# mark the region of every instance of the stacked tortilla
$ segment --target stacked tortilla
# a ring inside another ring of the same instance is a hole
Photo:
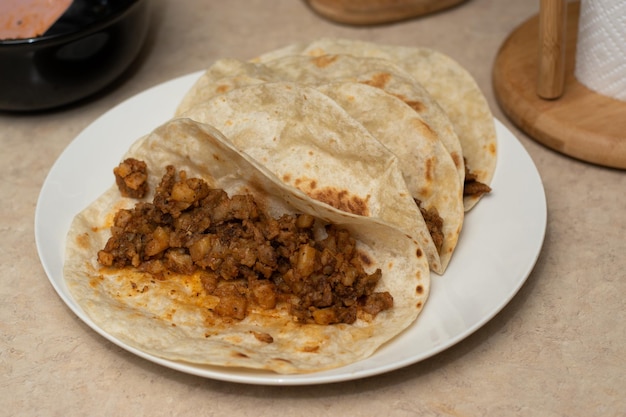
[[[354,324],[320,325],[294,322],[284,308],[252,312],[242,321],[207,319],[207,307],[174,294],[201,294],[194,278],[181,276],[161,282],[138,270],[102,268],[95,255],[106,243],[114,212],[136,204],[112,187],[75,218],[68,236],[65,273],[69,288],[79,304],[104,331],[145,352],[169,359],[201,364],[255,368],[284,373],[310,372],[333,368],[364,359],[413,323],[423,308],[430,289],[430,269],[442,275],[450,261],[460,235],[465,214],[479,199],[463,195],[467,164],[474,178],[488,185],[495,166],[495,132],[486,101],[469,75],[449,58],[430,50],[382,46],[352,41],[324,39],[308,45],[294,45],[247,62],[225,59],[217,61],[186,94],[174,118],[139,140],[120,159],[131,157],[148,162],[150,188],[154,188],[169,163],[231,194],[252,193],[273,215],[306,213],[351,231],[363,256],[373,260],[369,268],[382,270],[381,289],[393,295],[394,307],[369,319],[360,317]],[[434,236],[423,213],[437,213],[440,236]],[[271,344],[254,336],[258,333],[270,334]]]
[[[445,271],[458,242],[465,212],[471,209],[483,194],[464,194],[467,170],[480,184],[489,185],[494,172],[496,159],[496,138],[493,118],[483,95],[468,72],[445,55],[426,49],[380,45],[349,40],[323,39],[307,45],[293,45],[265,54],[249,63],[227,58],[219,60],[205,72],[184,98],[177,111],[177,115],[213,125],[231,139],[238,148],[263,162],[272,171],[289,174],[287,182],[317,199],[324,199],[308,188],[303,178],[319,178],[319,172],[308,173],[300,158],[283,159],[277,155],[287,146],[282,142],[292,140],[289,132],[277,131],[273,140],[254,134],[244,126],[251,119],[301,120],[316,125],[338,113],[346,113],[398,158],[402,174],[412,199],[419,201],[422,212],[436,213],[442,224],[437,236],[433,236],[420,213],[414,221],[407,222],[403,215],[415,202],[405,199],[394,203],[395,211],[385,211],[386,204],[374,207],[367,215],[381,219],[397,226],[419,239],[428,258],[431,269],[440,275]],[[347,142],[352,137],[337,131],[335,137],[299,138],[310,143],[301,145],[305,154],[319,140]],[[361,157],[364,150],[359,141],[353,142],[346,153]],[[348,188],[348,192],[357,190],[347,182],[331,186]],[[362,192],[359,198],[368,198]]]

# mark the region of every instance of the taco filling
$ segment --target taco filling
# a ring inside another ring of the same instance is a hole
[[[284,215],[276,219],[263,212],[251,195],[228,195],[224,190],[211,187],[201,178],[188,178],[184,170],[179,173],[170,164],[157,189],[152,202],[140,202],[130,209],[122,209],[116,213],[111,236],[103,249],[98,252],[98,261],[103,266],[116,268],[133,267],[163,280],[174,274],[190,275],[199,271],[202,285],[207,294],[217,297],[219,301],[211,310],[219,316],[241,320],[247,316],[248,304],[263,309],[274,309],[278,303],[287,303],[289,311],[297,322],[321,324],[354,323],[358,314],[366,313],[372,316],[393,306],[393,297],[387,292],[373,292],[381,276],[381,269],[366,274],[363,264],[370,261],[356,250],[355,240],[347,230],[332,226],[324,227],[324,238],[316,238],[316,219],[309,214]],[[121,193],[126,195],[128,187],[122,176],[130,167],[147,168],[144,162],[129,158],[114,170]],[[137,168],[131,178],[148,178]],[[143,189],[146,182],[134,185],[131,189]]]

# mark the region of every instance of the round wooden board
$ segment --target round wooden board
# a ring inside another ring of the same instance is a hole
[[[353,25],[372,25],[389,23],[414,18],[449,8],[468,0],[345,0],[308,0],[310,7],[318,13],[328,19],[339,23]]]
[[[568,2],[567,19],[565,76],[565,86],[563,96],[554,100],[546,100],[539,97],[536,92],[539,60],[539,15],[534,16],[515,29],[502,45],[495,60],[493,71],[493,83],[496,97],[505,114],[521,129],[537,141],[561,153],[592,163],[615,168],[626,169],[626,103],[594,92],[578,82],[574,75],[577,33],[580,2]]]

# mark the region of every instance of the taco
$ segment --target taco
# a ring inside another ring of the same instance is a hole
[[[341,83],[337,82],[318,86],[315,88],[334,100],[369,131],[386,147],[398,157],[400,167],[408,189],[420,209],[439,255],[441,266],[439,273],[445,272],[457,244],[464,220],[463,190],[458,178],[456,167],[450,155],[429,126],[410,108],[401,100],[375,87],[360,83]]]
[[[213,127],[187,119],[173,119],[135,143],[115,171],[120,186],[111,188],[75,217],[68,236],[64,272],[71,293],[90,318],[106,332],[133,347],[162,358],[199,364],[253,368],[283,373],[313,372],[337,367],[363,359],[415,321],[428,296],[430,286],[428,264],[418,242],[396,228],[374,218],[354,215],[319,202],[282,180],[236,147]],[[227,245],[242,237],[244,228],[256,239],[287,239],[288,231],[311,230],[310,236],[291,241],[295,248],[284,242],[258,246],[256,263],[249,260],[249,252],[239,244]],[[341,310],[326,309],[337,294],[317,289],[327,268],[334,269],[341,281],[331,289],[345,295],[340,307],[353,313],[344,321]],[[231,257],[201,256],[203,241],[219,231],[223,229],[224,237],[209,248],[228,247]],[[222,196],[209,215],[193,216],[208,200],[215,201],[213,194]],[[287,222],[270,233],[254,228],[261,217],[271,224]],[[144,214],[170,225],[150,228]],[[170,239],[162,239],[164,230],[177,224],[183,235],[168,231]],[[349,183],[354,172],[333,172]],[[201,268],[185,270],[187,257]],[[111,245],[129,226],[133,233]],[[273,273],[266,258],[281,266]],[[260,254],[275,249],[274,257]],[[341,246],[342,255],[331,256]],[[248,302],[241,302],[241,296],[249,296]],[[358,292],[369,286],[369,293]],[[230,204],[226,210],[221,202]]]
[[[429,255],[433,271],[441,274],[445,271],[457,243],[464,217],[462,187],[465,172],[459,142],[444,114],[421,87],[388,62],[376,59],[365,59],[348,56],[337,56],[323,62],[303,56],[294,56],[275,60],[269,65],[255,64],[232,60],[220,60],[207,70],[186,95],[179,107],[178,113],[212,123],[213,111],[202,103],[216,96],[247,85],[291,80],[303,86],[310,86],[330,97],[368,130],[377,139],[397,156],[410,193],[417,203],[424,217],[435,247],[436,254],[428,242],[425,250]],[[357,145],[352,152],[362,152]]]
[[[485,97],[469,72],[450,57],[440,52],[428,48],[391,45],[382,45],[370,42],[346,39],[323,38],[307,43],[297,43],[263,54],[252,61],[265,63],[288,56],[303,55],[317,57],[338,54],[347,54],[360,57],[368,57],[389,60],[413,76],[418,83],[422,84],[447,114],[456,131],[461,144],[468,171],[464,202],[466,211],[470,210],[489,189],[495,169],[497,156],[497,141],[493,117]]]
[[[359,122],[352,117],[334,100],[314,88],[287,82],[269,82],[237,88],[196,105],[182,116],[212,125],[226,136],[239,149],[261,163],[286,183],[299,189],[311,197],[342,210],[383,220],[413,236],[422,246],[432,270],[438,273],[443,273],[441,257],[423,216],[405,182],[397,157]]]

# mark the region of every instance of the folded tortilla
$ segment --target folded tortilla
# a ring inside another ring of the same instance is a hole
[[[447,115],[422,85],[415,81],[411,75],[390,61],[385,59],[357,57],[349,55],[337,55],[317,57],[290,55],[258,63],[243,62],[233,59],[223,59],[215,62],[194,85],[182,100],[177,110],[177,115],[181,114],[210,97],[251,83],[288,81],[310,86],[315,86],[332,82],[358,82],[378,88],[400,99],[412,108],[443,144],[448,151],[457,169],[460,183],[464,182],[465,172],[461,144],[454,128]]]
[[[429,242],[426,247],[433,271],[442,274],[448,265],[460,234],[464,217],[462,187],[465,172],[459,141],[445,114],[423,88],[401,70],[385,60],[353,57],[345,55],[326,60],[301,56],[289,56],[263,64],[254,64],[231,59],[220,60],[210,67],[188,92],[176,112],[211,124],[214,113],[204,103],[216,96],[250,85],[288,80],[303,86],[313,87],[335,101],[360,123],[378,140],[398,157],[402,171],[412,197],[420,201],[422,207],[428,210],[434,209],[443,220],[443,240],[434,250]],[[356,146],[353,152],[362,152]]]
[[[314,88],[288,82],[268,82],[240,87],[197,104],[181,116],[214,126],[239,149],[261,163],[286,183],[299,189],[311,197],[337,208],[356,214],[380,219],[393,225],[413,237],[421,244],[433,272],[442,273],[444,268],[439,254],[422,215],[406,185],[397,156],[332,99]]]
[[[323,38],[308,42],[297,43],[263,54],[252,61],[265,63],[295,55],[303,55],[317,57],[333,54],[348,54],[354,56],[376,58],[388,60],[400,67],[408,73],[427,90],[447,114],[454,127],[461,144],[463,156],[466,160],[469,170],[475,175],[478,182],[490,185],[495,170],[497,155],[497,140],[493,118],[486,99],[471,74],[457,62],[443,53],[424,47],[413,47],[393,45],[383,45],[370,42],[348,39]],[[465,210],[470,210],[483,195],[478,196],[466,196],[464,200]]]
[[[77,302],[97,325],[111,335],[135,348],[162,358],[197,364],[263,369],[281,373],[313,372],[342,366],[369,357],[383,344],[413,323],[426,302],[430,286],[428,264],[418,243],[402,231],[374,218],[355,215],[316,201],[278,177],[235,146],[213,127],[187,119],[176,119],[168,122],[134,144],[125,156],[143,160],[151,167],[148,182],[153,189],[169,163],[186,171],[189,177],[201,177],[212,186],[224,189],[229,194],[251,193],[271,215],[306,213],[349,230],[357,240],[357,249],[373,261],[369,268],[383,270],[377,290],[390,292],[394,300],[393,307],[368,320],[359,317],[354,324],[322,325],[297,323],[281,308],[254,311],[241,321],[207,319],[209,311],[202,303],[202,292],[196,276],[175,276],[157,281],[149,274],[130,269],[104,269],[97,262],[96,252],[107,242],[113,215],[118,209],[131,207],[136,201],[120,197],[115,187],[108,190],[74,219],[68,236],[64,272],[69,289]],[[351,183],[354,173],[342,171],[343,181]],[[259,333],[270,335],[271,342],[254,337]]]

